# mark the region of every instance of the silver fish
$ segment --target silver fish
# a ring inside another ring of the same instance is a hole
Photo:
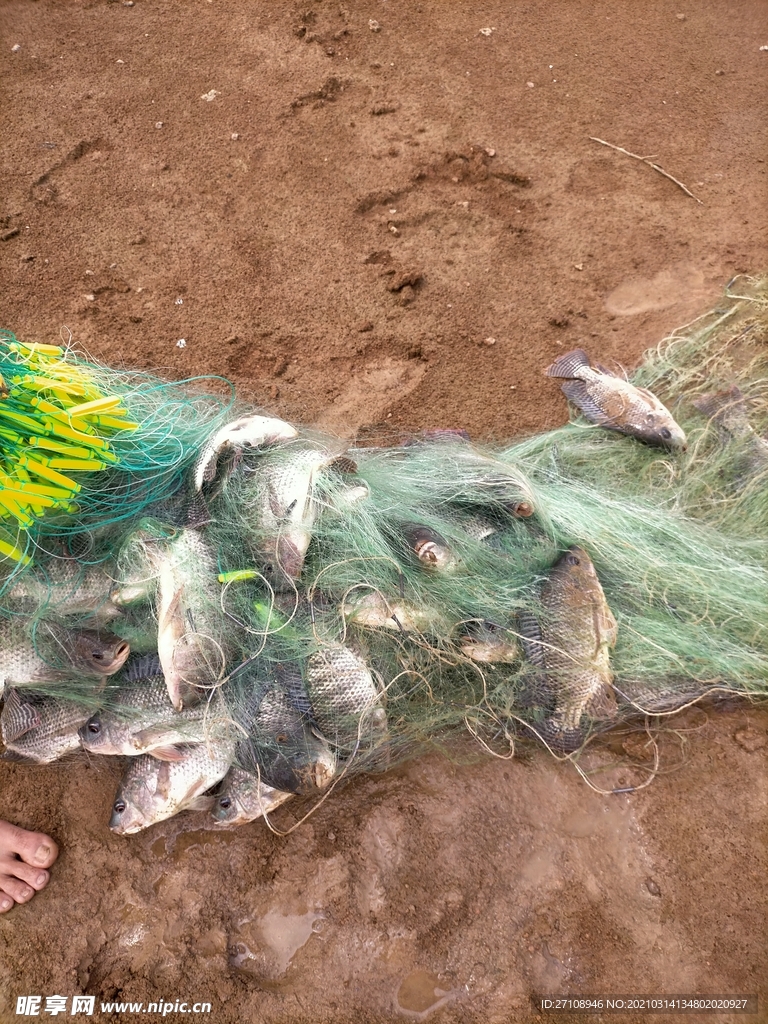
[[[438,609],[422,609],[402,599],[394,600],[387,600],[377,591],[363,593],[353,592],[342,606],[342,614],[348,623],[364,628],[375,629],[384,629],[404,633],[416,632],[423,633],[438,631],[443,628],[449,628]]]
[[[115,566],[113,562],[85,565],[76,559],[68,557],[49,559],[45,566],[36,567],[22,575],[6,594],[12,602],[30,601],[40,608],[44,608],[45,614],[55,617],[74,616],[87,616],[100,625],[106,625],[121,614],[120,609],[111,601],[110,594],[114,586]]]
[[[150,655],[131,661],[123,674],[118,691],[110,698],[110,707],[94,713],[80,729],[80,740],[85,749],[98,754],[136,756],[145,752],[160,760],[182,760],[186,755],[187,745],[197,743],[214,743],[231,736],[234,727],[220,692],[215,691],[209,700],[198,703],[193,707],[178,711],[170,704],[165,680],[159,658]]]
[[[489,664],[513,664],[521,658],[521,649],[513,633],[491,622],[474,620],[461,625],[465,635],[461,638],[460,647],[462,654],[477,662]]]
[[[225,776],[233,761],[235,746],[234,741],[189,746],[186,758],[177,762],[160,761],[148,754],[132,758],[120,783],[113,806],[109,827],[115,833],[125,835],[136,833],[185,809],[193,809],[197,799]]]
[[[193,485],[196,492],[205,492],[207,497],[212,497],[221,490],[231,472],[234,461],[232,457],[238,449],[251,448],[260,448],[297,437],[299,432],[291,424],[276,418],[254,414],[241,417],[227,424],[216,432],[203,447],[193,467]]]
[[[222,827],[230,827],[240,825],[266,815],[292,797],[293,793],[281,791],[266,784],[256,775],[233,766],[226,775],[213,805],[212,814],[216,824]]]
[[[158,653],[162,666],[171,703],[177,710],[198,700],[201,690],[210,690],[225,674],[229,651],[226,637],[230,634],[220,603],[220,591],[217,583],[218,569],[214,553],[201,535],[193,529],[182,529],[173,539],[158,545],[156,558],[159,566],[157,605],[158,635]]]
[[[538,621],[527,615],[520,616],[518,622],[527,659],[536,667],[534,686],[538,688],[531,703],[545,709],[544,736],[562,749],[575,749],[583,740],[591,720],[609,720],[616,715],[616,700],[612,685],[613,675],[610,665],[610,649],[616,645],[617,623],[609,607],[593,564],[585,550],[573,545],[555,564],[541,587],[540,597],[542,613]]]
[[[289,445],[273,456],[265,455],[253,473],[253,485],[249,499],[253,512],[253,524],[261,536],[260,547],[266,569],[273,572],[273,586],[283,590],[287,581],[299,579],[317,514],[316,487],[320,473],[334,464],[342,471],[355,469],[353,462],[343,457],[339,451],[333,452],[326,449]]]
[[[638,387],[600,367],[592,366],[586,353],[581,349],[575,349],[560,357],[545,370],[547,376],[564,379],[561,389],[569,400],[578,407],[589,421],[605,428],[632,436],[648,443],[674,449],[686,450],[686,435],[661,401],[650,391]]]
[[[385,696],[378,688],[366,663],[350,648],[340,645],[320,650],[309,657],[306,664],[306,687],[315,720],[321,732],[340,752],[349,755],[356,751],[364,753],[385,743],[389,737],[386,713],[384,709]]]
[[[1,759],[47,764],[80,748],[78,729],[90,714],[91,709],[74,701],[29,694],[21,695],[18,689],[12,687],[7,691],[0,721],[0,730],[6,749]]]
[[[118,671],[127,659],[130,649],[129,644],[116,637],[91,631],[70,629],[47,620],[36,622],[33,640],[27,624],[17,619],[0,618],[0,693],[3,686],[21,686],[60,681],[84,676],[95,680],[104,678]]]

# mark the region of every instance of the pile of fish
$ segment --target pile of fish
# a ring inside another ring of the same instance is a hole
[[[553,546],[534,490],[519,469],[475,447],[462,432],[439,431],[392,450],[352,449],[263,415],[245,415],[214,434],[189,469],[187,486],[173,506],[93,540],[98,558],[63,543],[7,585],[0,625],[0,677],[5,694],[0,725],[5,759],[46,764],[78,749],[127,759],[109,822],[113,832],[130,835],[186,809],[206,810],[221,827],[258,819],[293,796],[318,797],[352,770],[385,770],[414,699],[467,713],[472,700],[441,695],[424,664],[441,664],[456,687],[477,687],[476,679],[513,680],[496,705],[557,751],[574,751],[592,731],[612,725],[619,707],[611,660],[619,629],[588,550],[578,544]],[[686,436],[658,398],[597,366],[579,349],[562,356],[546,370],[591,423],[675,452],[685,451]],[[453,478],[437,481],[431,506],[423,494],[401,509],[388,496],[378,517],[376,474],[403,473],[437,449],[451,462]],[[534,560],[507,616],[486,613],[483,595],[487,580],[472,560],[498,573],[522,571],[510,553],[516,536],[525,537]],[[711,397],[699,407],[725,431],[746,431],[738,415],[739,395]],[[381,548],[361,554],[346,523],[367,521]],[[394,582],[371,586],[365,562]],[[765,442],[754,434],[749,442],[765,460]],[[336,534],[336,547],[325,541],[321,523]],[[237,538],[225,552],[220,540],[228,532]],[[331,577],[346,562],[349,577]]]

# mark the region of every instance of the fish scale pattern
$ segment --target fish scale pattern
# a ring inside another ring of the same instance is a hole
[[[290,798],[317,802],[359,772],[379,770],[467,730],[486,751],[509,757],[519,742],[542,742],[555,754],[576,760],[597,735],[622,723],[724,696],[756,701],[768,697],[768,397],[768,304],[764,282],[742,279],[709,315],[661,342],[628,380],[595,365],[581,349],[565,355],[545,372],[560,379],[582,413],[563,428],[494,448],[473,443],[462,431],[436,430],[378,447],[356,447],[239,406],[228,411],[198,392],[183,406],[182,386],[142,379],[122,398],[132,417],[129,444],[111,424],[114,462],[99,468],[72,501],[4,539],[0,666],[5,696],[0,723],[6,758],[42,764],[81,749],[130,757],[109,824],[118,835],[136,832],[185,809],[207,813],[218,827],[234,826],[269,813]],[[116,375],[88,365],[93,394],[122,394]],[[166,397],[170,410],[161,435],[158,395]]]

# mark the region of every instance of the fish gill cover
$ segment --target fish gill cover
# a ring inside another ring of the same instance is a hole
[[[186,808],[208,809],[219,826],[249,821],[294,795],[323,800],[333,786],[360,771],[380,771],[428,746],[445,748],[452,733],[467,729],[490,753],[511,757],[519,740],[539,739],[556,755],[575,759],[594,736],[631,718],[666,714],[719,693],[755,700],[768,696],[768,374],[768,306],[765,283],[739,278],[715,310],[662,341],[627,383],[656,395],[688,442],[672,451],[578,417],[563,428],[492,450],[451,431],[426,434],[389,448],[355,447],[247,410],[227,426],[227,405],[188,382],[169,384],[144,375],[73,364],[136,425],[127,429],[101,423],[113,461],[90,472],[66,506],[44,507],[26,526],[9,509],[9,545],[34,555],[35,565],[26,567],[7,549],[1,674],[9,697],[0,719],[7,757],[43,762],[77,747],[135,756],[116,798],[110,828],[130,833]],[[3,433],[5,474],[16,481],[29,439],[33,425],[20,421]],[[45,401],[67,410],[94,394],[58,395],[49,385]],[[13,358],[1,368],[11,398],[20,375]],[[53,714],[55,700],[68,701],[66,717]]]

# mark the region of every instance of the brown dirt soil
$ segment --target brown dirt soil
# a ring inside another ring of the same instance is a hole
[[[730,276],[765,269],[767,228],[765,84],[768,8],[756,0],[454,2],[390,0],[355,2],[5,0],[0,31],[3,185],[0,206],[3,323],[27,340],[56,341],[64,325],[95,358],[173,375],[225,373],[249,396],[280,415],[362,437],[432,426],[465,426],[478,440],[507,438],[562,423],[566,402],[541,369],[567,348],[583,343],[595,357],[632,365],[646,346],[712,305]],[[40,769],[0,766],[0,815],[55,836],[63,851],[47,890],[0,921],[0,1021],[14,1021],[17,995],[94,993],[98,1000],[211,1000],[215,1023],[419,1020],[429,1007],[443,1024],[535,1020],[530,993],[758,993],[768,1015],[768,716],[757,709],[692,710],[661,730],[662,775],[637,794],[604,796],[590,790],[572,769],[537,751],[501,764],[460,743],[448,761],[436,753],[338,792],[288,838],[271,834],[261,822],[219,835],[190,813],[126,840],[106,829],[119,766],[103,758]],[[589,757],[615,766],[594,777],[604,785],[643,779],[643,741],[618,735]],[[648,166],[589,140],[593,135],[657,161],[694,191],[701,206]],[[281,829],[297,820],[302,808],[288,805],[273,816]],[[98,1021],[132,1019],[96,1011]],[[645,1020],[631,1012],[604,1020]]]

